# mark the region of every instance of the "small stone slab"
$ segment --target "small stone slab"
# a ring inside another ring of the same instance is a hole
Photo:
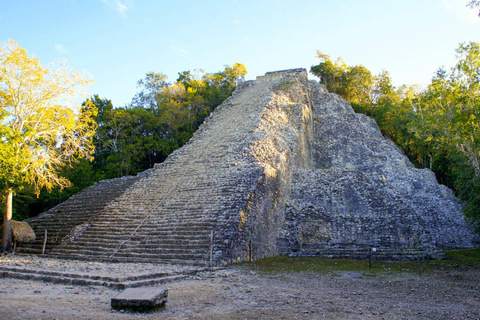
[[[115,297],[111,299],[111,308],[116,309],[149,310],[163,305],[167,302],[168,290],[156,287],[146,287],[142,288],[130,288],[126,289]]]

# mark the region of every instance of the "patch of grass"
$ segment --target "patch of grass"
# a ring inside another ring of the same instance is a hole
[[[276,90],[281,91],[288,92],[289,89],[294,86],[295,82],[294,82],[290,80],[284,82],[276,88]]]
[[[285,273],[308,272],[323,273],[341,271],[356,271],[368,269],[368,261],[360,261],[344,259],[329,259],[314,257],[298,257],[294,258],[281,256],[268,258],[257,260],[252,263],[251,267],[265,273]]]
[[[480,248],[475,249],[455,250],[445,251],[446,259],[442,260],[418,261],[396,262],[374,261],[370,270],[368,260],[329,259],[316,257],[296,257],[296,258],[280,256],[262,259],[255,261],[249,265],[251,269],[267,274],[290,273],[309,272],[327,274],[346,271],[361,271],[373,274],[392,273],[400,273],[404,272],[411,273],[421,273],[439,270],[453,269],[461,267],[467,267],[480,268]]]
[[[480,263],[480,248],[476,248],[474,249],[451,250],[449,250],[445,251],[446,257],[445,261],[450,261],[454,262],[458,264],[475,264]]]

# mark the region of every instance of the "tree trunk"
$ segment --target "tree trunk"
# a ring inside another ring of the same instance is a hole
[[[9,251],[11,250],[12,244],[12,229],[11,225],[12,215],[12,208],[13,190],[11,189],[7,189],[7,196],[5,206],[3,229],[2,246],[2,252]]]

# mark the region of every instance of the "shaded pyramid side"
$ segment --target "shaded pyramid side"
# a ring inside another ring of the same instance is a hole
[[[356,114],[348,103],[334,94],[324,93],[315,83],[312,96],[314,118],[314,139],[312,144],[314,167],[306,170],[296,170],[293,177],[291,198],[286,207],[286,222],[279,243],[283,254],[297,256],[314,256],[366,258],[370,247],[377,247],[377,256],[389,259],[421,259],[442,256],[440,248],[450,247],[465,248],[479,245],[477,236],[461,212],[462,205],[447,187],[438,183],[433,173],[427,169],[416,169],[400,149],[383,137],[375,121],[362,114]]]

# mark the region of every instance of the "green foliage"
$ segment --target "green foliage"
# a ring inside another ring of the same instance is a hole
[[[460,161],[456,161],[452,167],[452,172],[455,190],[460,198],[467,202],[464,211],[465,215],[470,218],[478,221],[479,212],[480,204],[480,182],[479,178],[475,176],[474,171],[472,167]],[[480,224],[477,224],[477,231],[480,231]]]
[[[471,8],[471,9],[480,8],[480,6],[480,1],[478,0],[472,0],[467,3],[467,6]],[[479,10],[478,16],[480,17],[480,9]]]
[[[61,174],[62,169],[75,165],[79,159],[90,158],[94,151],[93,138],[96,127],[94,120],[97,110],[92,104],[82,106],[75,101],[82,93],[83,89],[92,81],[80,73],[74,72],[61,61],[49,68],[41,66],[38,59],[32,57],[12,39],[8,42],[0,44],[0,190],[3,204],[3,227],[2,252],[11,248],[11,222],[13,215],[13,195],[26,188],[32,189],[37,196],[42,189],[49,190],[71,186],[71,182]],[[15,217],[25,217],[26,203],[22,201],[20,211]],[[28,194],[21,200],[32,199]]]
[[[436,156],[441,150],[449,164],[443,168],[443,172],[448,178],[460,198],[466,201],[465,214],[472,219],[480,221],[480,143],[478,134],[480,127],[480,44],[471,42],[461,44],[456,51],[458,60],[457,65],[448,72],[443,69],[439,69],[428,88],[420,94],[416,106],[416,116],[410,124],[409,128],[416,137],[427,145],[430,153]]]
[[[49,191],[44,188],[42,188],[38,197],[33,192],[33,190],[27,188],[18,192],[14,198],[14,220],[22,220],[30,217],[45,211],[67,199],[71,196],[81,191],[87,187],[100,180],[95,177],[95,172],[93,169],[93,164],[89,161],[85,159],[80,159],[78,163],[74,166],[69,168],[65,167],[60,174],[71,182],[71,186],[63,189],[55,188]]]
[[[348,67],[342,59],[338,58],[335,62],[331,61],[329,56],[317,50],[317,55],[321,62],[320,64],[311,67],[311,72],[320,78],[322,84],[331,92],[339,94],[351,103],[364,104],[372,103],[371,102],[373,98],[374,79],[370,71],[363,66]]]
[[[69,185],[68,181],[58,174],[60,167],[74,163],[77,158],[89,157],[93,153],[92,136],[95,131],[95,124],[92,120],[97,110],[91,105],[81,107],[74,100],[91,81],[78,72],[72,72],[65,64],[60,63],[50,68],[41,66],[38,59],[30,57],[27,52],[12,40],[0,45],[0,187],[5,190],[16,191],[26,185],[33,186],[37,193],[43,187],[50,189],[57,186],[64,187]]]

